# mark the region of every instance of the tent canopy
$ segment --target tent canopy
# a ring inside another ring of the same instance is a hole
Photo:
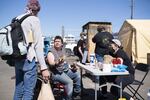
[[[147,63],[147,56],[149,52],[150,54],[150,20],[139,20],[131,19],[133,20],[129,19],[131,20],[125,20],[125,21],[122,26],[120,30],[118,35],[119,39],[121,42],[124,49],[130,58],[131,57],[133,58],[131,59],[135,62],[140,63]]]

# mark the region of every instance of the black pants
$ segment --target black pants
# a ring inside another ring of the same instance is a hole
[[[116,78],[116,76],[101,76],[100,79],[100,85],[106,84],[108,82],[113,82],[113,84]],[[103,86],[105,87],[102,87],[102,94],[106,94],[107,92],[107,86]]]
[[[100,77],[100,85],[105,84],[107,82],[112,82],[117,85],[120,85],[120,82],[122,82],[122,89],[124,89],[127,85],[132,83],[134,80],[134,75],[130,74],[126,76],[105,76],[107,77],[103,76],[105,77]],[[119,97],[120,89],[114,86],[112,86],[110,90],[110,91],[114,96]],[[107,93],[107,87],[103,87],[102,89],[102,93],[104,94]]]
[[[133,83],[134,79],[134,75],[131,74],[127,76],[120,76],[116,77],[115,82],[114,83],[118,85],[120,85],[121,80],[122,82],[122,89],[123,89],[128,85],[132,83]],[[110,92],[111,90],[111,93],[117,97],[119,97],[120,89],[116,87],[112,86]]]

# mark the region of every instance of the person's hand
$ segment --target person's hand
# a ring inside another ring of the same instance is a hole
[[[71,65],[71,70],[74,72],[78,71],[77,70],[77,68],[75,64]]]
[[[50,73],[49,73],[48,69],[43,70],[41,71],[42,75],[44,81],[48,81],[50,77]]]
[[[64,59],[62,58],[60,58],[56,63],[56,65],[60,65],[64,63]]]

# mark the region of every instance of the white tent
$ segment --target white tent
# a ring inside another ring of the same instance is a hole
[[[121,42],[124,49],[127,53],[129,57],[132,57],[133,61],[139,63],[147,63],[147,56],[149,52],[150,54],[150,20],[137,20],[134,19],[130,20],[126,20],[123,24],[119,32],[119,39]]]

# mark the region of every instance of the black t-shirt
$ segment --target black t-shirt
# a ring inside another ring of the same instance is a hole
[[[96,43],[95,49],[95,53],[101,56],[103,56],[107,54],[109,54],[109,50],[108,47],[110,43],[110,42],[113,38],[113,35],[111,33],[107,32],[100,32],[96,34],[92,39],[93,42]]]
[[[134,75],[135,71],[134,69],[131,61],[125,52],[126,51],[124,51],[121,49],[119,49],[113,56],[117,58],[118,57],[122,58],[123,60],[123,64],[127,66],[128,66],[127,69],[129,72],[130,73]]]
[[[80,39],[77,44],[77,51],[80,46],[83,53],[84,52],[86,41],[87,40],[82,40]],[[78,56],[81,56],[80,52],[78,50]]]

